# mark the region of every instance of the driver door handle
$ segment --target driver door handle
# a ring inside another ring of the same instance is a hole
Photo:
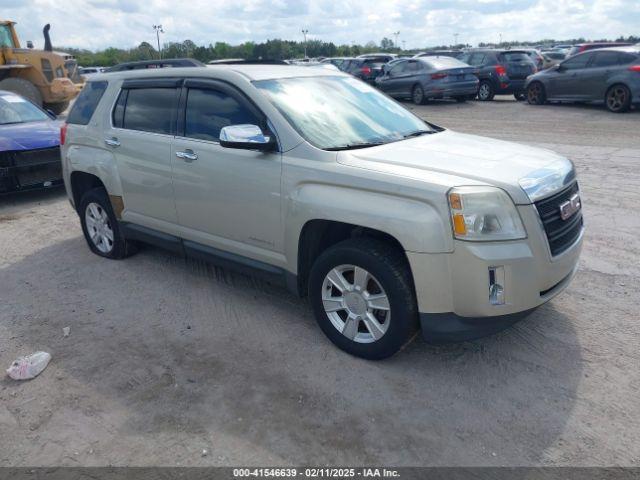
[[[104,139],[104,143],[108,146],[115,147],[119,147],[121,144],[119,140],[115,137],[110,137],[112,138],[106,138]]]
[[[190,149],[187,149],[183,151],[176,151],[175,155],[179,158],[183,159],[188,162],[194,161],[198,159],[198,155]]]

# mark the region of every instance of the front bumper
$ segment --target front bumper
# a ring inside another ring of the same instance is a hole
[[[414,279],[424,336],[430,340],[461,340],[479,337],[494,332],[515,322],[529,311],[543,304],[564,290],[569,284],[576,272],[583,239],[584,230],[570,247],[555,257],[551,255],[546,236],[540,222],[538,213],[532,204],[518,207],[528,235],[526,239],[506,242],[455,242],[454,252],[439,254],[407,253]],[[489,268],[502,267],[504,288],[504,304],[496,305],[491,303],[489,294],[490,282]]]
[[[14,152],[1,152],[0,157],[0,194],[21,191],[53,187],[62,185],[62,168],[58,147],[46,149]]]

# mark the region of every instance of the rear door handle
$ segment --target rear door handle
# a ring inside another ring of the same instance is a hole
[[[121,144],[119,140],[115,137],[110,137],[112,138],[106,138],[104,139],[104,143],[108,146],[115,147],[119,147]]]
[[[198,159],[198,155],[190,149],[186,149],[185,151],[176,151],[175,155],[179,158],[183,159],[188,162],[194,161]]]

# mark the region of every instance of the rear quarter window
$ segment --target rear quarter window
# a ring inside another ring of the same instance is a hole
[[[84,87],[77,98],[67,118],[67,123],[71,124],[84,125],[88,124],[100,101],[109,83],[105,81],[98,81],[96,82],[88,82]]]

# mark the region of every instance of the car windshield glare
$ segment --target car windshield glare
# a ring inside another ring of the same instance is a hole
[[[24,98],[9,92],[0,93],[0,125],[32,122],[48,120],[49,118],[46,114]]]
[[[325,150],[356,148],[373,144],[383,144],[403,139],[418,132],[428,132],[433,131],[426,123],[411,113],[399,104],[368,85],[354,78],[338,76],[319,76],[276,79],[253,82],[255,86],[268,97],[273,104],[301,136],[314,146]]]

